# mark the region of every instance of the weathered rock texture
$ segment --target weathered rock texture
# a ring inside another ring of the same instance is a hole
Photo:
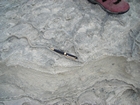
[[[140,1],[138,0],[128,1],[131,8],[127,13],[120,15],[111,15],[102,10],[100,6],[91,4],[85,0],[1,0],[0,3],[0,105],[77,105],[140,105],[140,7]],[[60,55],[51,50],[51,48],[59,49],[65,51],[78,57],[78,60]]]

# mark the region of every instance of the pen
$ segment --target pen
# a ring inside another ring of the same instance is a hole
[[[78,57],[74,55],[67,53],[57,49],[51,49],[54,51],[60,54],[71,58],[78,59]]]

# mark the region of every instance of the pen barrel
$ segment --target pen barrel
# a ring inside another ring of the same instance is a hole
[[[64,55],[64,52],[56,49],[54,49],[52,50],[62,55]]]
[[[52,50],[60,54],[71,58],[78,59],[78,57],[68,53],[62,51],[60,50],[54,49]]]
[[[72,57],[73,58],[77,59],[79,58],[71,54],[67,53],[66,52],[66,56]]]

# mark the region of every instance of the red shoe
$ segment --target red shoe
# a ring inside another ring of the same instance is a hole
[[[103,9],[109,13],[117,14],[121,14],[127,12],[128,11],[130,7],[128,3],[124,0],[88,0],[89,2],[95,4],[99,4]]]

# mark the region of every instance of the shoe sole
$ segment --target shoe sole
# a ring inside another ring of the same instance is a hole
[[[128,10],[124,12],[120,12],[116,13],[117,12],[112,12],[108,10],[103,6],[102,7],[102,3],[101,5],[100,3],[96,1],[91,1],[89,0],[87,1],[93,4],[97,4],[105,11],[111,14],[122,14],[126,13],[129,9]]]

